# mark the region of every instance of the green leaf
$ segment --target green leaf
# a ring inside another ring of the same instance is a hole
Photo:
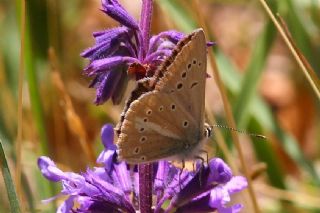
[[[174,0],[159,0],[161,1],[157,1],[157,2],[163,9],[166,13],[171,15],[171,18],[180,29],[185,32],[189,32],[195,29],[197,25],[195,22],[188,13],[184,10],[183,6],[176,2],[178,1]]]
[[[7,192],[7,194],[9,201],[11,209],[11,212],[16,213],[20,213],[20,206],[19,202],[14,185],[10,172],[7,162],[6,158],[2,145],[2,141],[0,138],[0,163],[1,169]]]
[[[235,119],[237,126],[241,128],[245,127],[245,122],[248,118],[251,101],[255,95],[256,97],[257,85],[261,76],[262,71],[266,61],[266,59],[272,45],[276,35],[274,26],[270,21],[261,35],[256,42],[255,48],[252,55],[251,61],[245,74],[244,78],[242,82],[241,88],[236,101],[234,105],[234,113]]]

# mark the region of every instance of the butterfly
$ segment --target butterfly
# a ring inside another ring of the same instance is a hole
[[[176,48],[172,53],[162,64],[156,72],[153,78],[145,79],[138,82],[137,89],[132,94],[122,115],[121,121],[117,128],[118,135],[119,135],[117,143],[119,160],[124,160],[128,163],[135,164],[151,162],[163,159],[172,160],[179,160],[183,161],[196,158],[201,150],[202,144],[206,141],[210,134],[211,130],[205,123],[205,100],[206,70],[207,63],[206,52],[206,42],[204,33],[202,29],[198,29],[187,36],[178,43]]]

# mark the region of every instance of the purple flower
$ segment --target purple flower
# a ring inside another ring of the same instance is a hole
[[[166,57],[170,55],[175,46],[184,36],[184,34],[173,30],[164,32],[150,38],[149,36],[152,8],[152,1],[148,0],[143,0],[143,8],[141,14],[141,19],[139,23],[119,4],[118,0],[102,0],[102,11],[115,20],[120,23],[121,26],[98,32],[92,33],[96,41],[94,46],[82,52],[81,56],[90,60],[89,64],[85,69],[85,74],[94,78],[89,86],[96,88],[96,97],[95,102],[98,106],[111,98],[115,105],[120,102],[130,76],[138,80],[144,77],[148,74],[150,76]],[[127,72],[129,67],[131,68],[128,75]],[[130,67],[133,63],[136,66]],[[141,69],[134,69],[138,67]]]
[[[126,212],[133,213],[139,210],[138,199],[139,195],[138,184],[138,174],[135,168],[131,168],[124,162],[116,162],[117,153],[113,141],[113,129],[111,125],[105,125],[102,129],[101,135],[103,144],[105,148],[98,158],[98,162],[104,165],[101,167],[96,167],[80,174],[69,172],[63,172],[47,157],[40,157],[38,161],[38,165],[42,173],[47,179],[55,182],[60,181],[62,185],[61,195],[65,195],[69,196],[61,205],[57,211],[62,213],[87,212],[95,213],[106,212]],[[200,167],[196,172],[191,172],[177,168],[167,161],[160,161],[154,164],[155,169],[153,196],[155,200],[153,208],[155,213],[178,212],[210,212],[215,211],[224,213],[235,212],[239,212],[243,205],[238,204],[228,207],[226,205],[231,199],[231,195],[244,189],[247,185],[246,179],[240,176],[233,176],[229,167],[220,158],[215,158],[209,161],[208,166]],[[168,202],[170,205],[163,205]]]

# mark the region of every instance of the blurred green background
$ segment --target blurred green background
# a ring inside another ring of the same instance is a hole
[[[228,97],[238,129],[265,135],[268,139],[264,141],[247,135],[239,135],[248,168],[254,179],[255,194],[262,212],[320,212],[320,130],[319,101],[293,57],[259,2],[251,0],[235,0],[231,1],[205,0],[196,1],[199,8],[193,7],[194,1],[182,0],[156,0],[152,28],[153,34],[170,29],[174,29],[188,33],[199,26],[199,17],[204,20],[208,27],[208,39],[217,43],[213,49],[220,74],[228,93]],[[108,102],[101,106],[95,106],[93,102],[95,90],[87,88],[90,80],[81,73],[87,62],[79,56],[80,52],[94,44],[92,32],[118,25],[100,11],[100,0],[72,0],[67,1],[53,0],[38,0],[26,1],[24,61],[23,59],[24,74],[22,102],[23,121],[18,124],[22,126],[21,162],[16,160],[16,145],[17,138],[19,95],[18,91],[21,37],[21,15],[22,1],[1,0],[0,5],[0,137],[13,177],[18,164],[22,169],[22,186],[18,193],[22,200],[22,212],[52,212],[55,204],[44,204],[40,201],[53,196],[58,192],[57,187],[49,184],[40,174],[36,165],[37,158],[42,155],[50,156],[66,171],[83,171],[88,166],[95,166],[94,160],[102,149],[99,136],[101,126],[105,123],[117,124],[123,105],[113,106]],[[319,76],[320,68],[320,0],[269,0],[268,3],[274,13],[279,13],[286,23],[289,31],[298,48]],[[213,77],[207,81],[206,100],[208,114],[214,114],[218,124],[226,125],[224,107]],[[5,185],[1,176],[0,181],[0,212],[9,212],[10,208],[6,193]],[[122,0],[124,7],[138,19],[141,5],[141,0]],[[219,128],[223,135],[223,139],[227,144],[235,165],[240,168],[229,132]],[[217,146],[215,155],[226,156]],[[253,212],[249,203],[243,212]],[[208,66],[208,73],[212,73],[211,66]],[[215,146],[213,140],[210,145]]]

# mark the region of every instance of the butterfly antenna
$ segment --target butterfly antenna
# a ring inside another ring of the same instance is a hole
[[[247,131],[240,130],[230,127],[222,125],[216,124],[211,126],[213,127],[217,127],[226,129],[237,132],[243,134],[244,134],[255,137],[265,140],[267,139],[267,137],[263,135],[259,134],[251,133],[245,132]]]

